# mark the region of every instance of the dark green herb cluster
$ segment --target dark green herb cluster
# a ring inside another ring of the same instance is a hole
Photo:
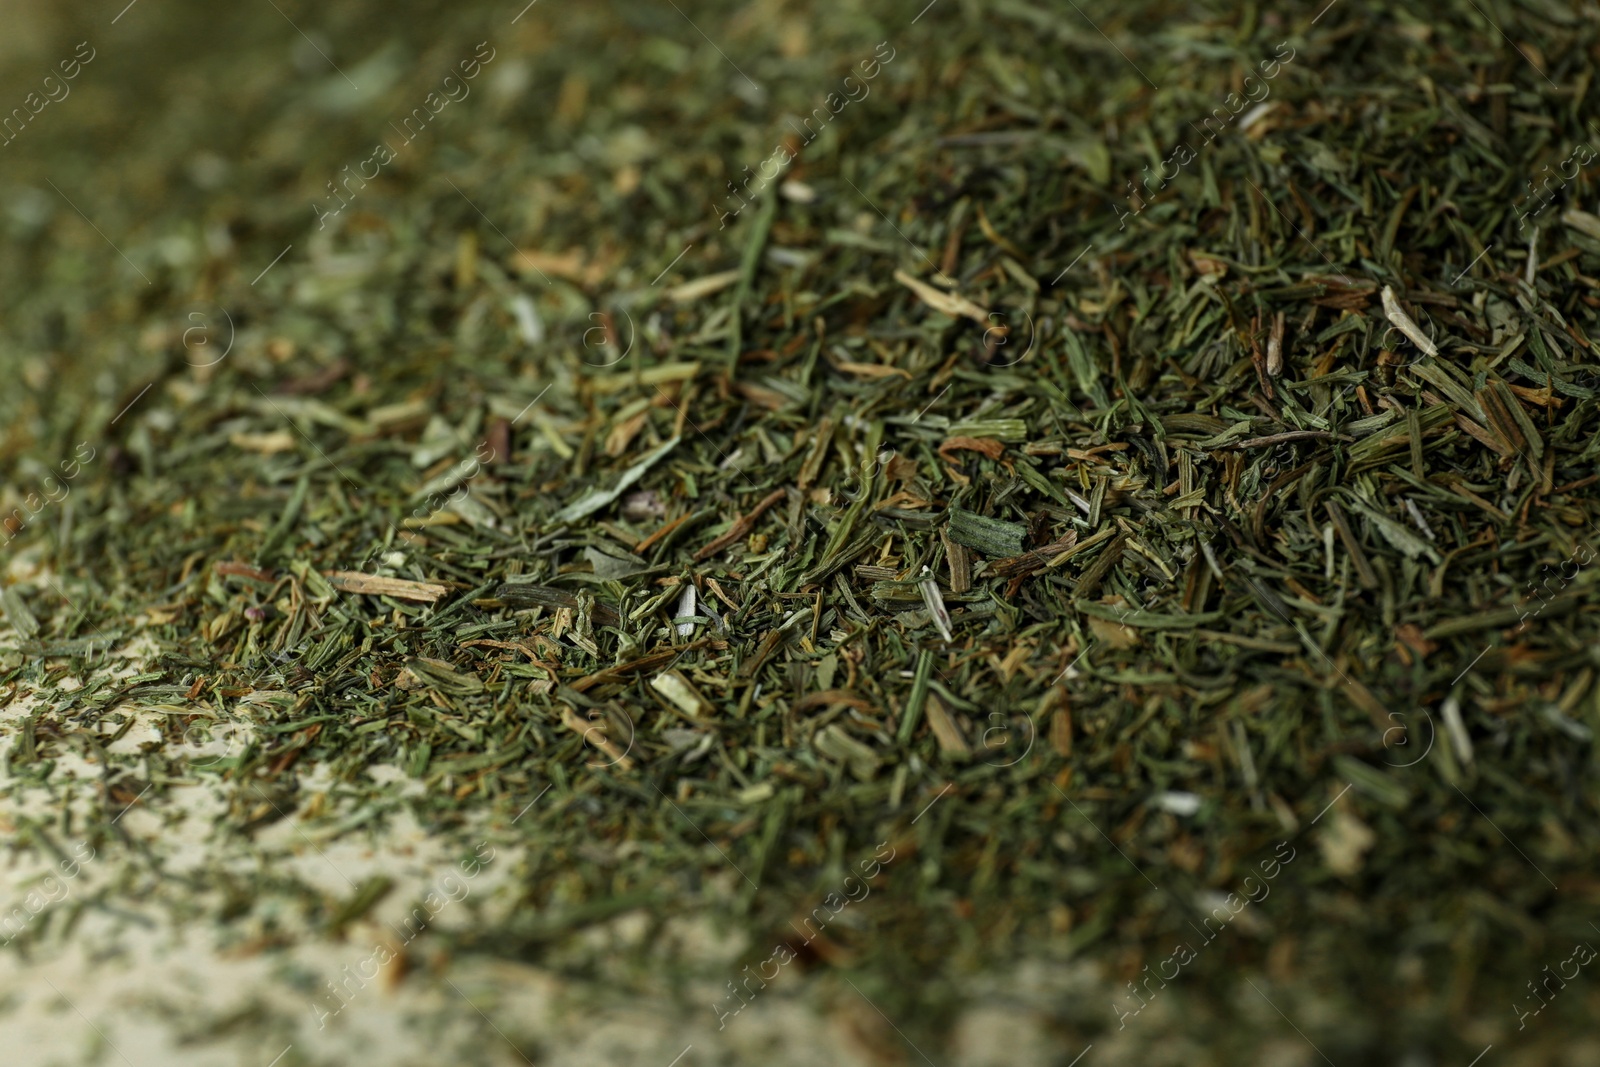
[[[1566,992],[1536,1028],[1505,1005],[1595,921],[1596,578],[1600,243],[1588,144],[1596,25],[1581,5],[1256,5],[961,3],[686,8],[546,2],[522,10],[417,11],[401,26],[369,4],[318,15],[334,55],[249,40],[252,15],[217,15],[228,50],[154,73],[134,53],[203,17],[196,5],[131,10],[67,99],[8,147],[4,339],[7,488],[0,516],[83,440],[100,453],[61,502],[8,528],[3,685],[8,789],[63,798],[55,825],[18,816],[19,847],[86,837],[104,862],[136,846],[112,820],[133,804],[160,813],[193,783],[226,797],[217,848],[288,820],[322,840],[380,836],[402,810],[467,855],[483,837],[523,849],[510,916],[428,933],[438,946],[585,971],[581,932],[629,913],[730,923],[785,974],[843,975],[893,1023],[883,1061],[940,1045],[982,974],[1089,960],[1110,992],[1048,1007],[1062,1062],[1139,1024],[1130,996],[1177,999],[1190,1041],[1230,1063],[1279,1038],[1341,1064],[1557,1055],[1600,992]],[[246,887],[219,865],[187,877],[224,943],[249,926],[272,948],[345,931],[385,897],[384,880],[332,898],[286,876]],[[333,214],[323,185],[466,56],[483,75]],[[794,925],[882,842],[898,850],[860,903],[808,939]],[[1284,847],[1299,851],[1259,900],[1238,886]],[[117,86],[149,85],[152,118],[129,124]],[[63,780],[66,754],[93,758],[99,780]],[[116,744],[153,715],[161,724],[133,753]]]

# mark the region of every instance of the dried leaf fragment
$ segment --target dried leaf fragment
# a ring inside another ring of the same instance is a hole
[[[931,691],[927,695],[924,707],[924,714],[939,746],[941,753],[947,756],[963,759],[970,758],[971,750],[959,727],[937,695]]]
[[[881,762],[877,754],[868,746],[852,737],[836,724],[830,724],[819,731],[813,742],[814,748],[823,755],[839,762],[847,764],[852,774],[860,780],[867,781],[874,777]]]
[[[908,287],[925,303],[937,311],[953,318],[968,317],[984,325],[990,325],[989,318],[990,312],[958,294],[943,292],[901,271],[896,271],[894,275],[895,280]]]
[[[925,574],[928,568],[924,567],[925,576],[919,581],[919,589],[932,618],[943,639],[948,643],[953,640],[950,617],[935,579]]]
[[[1435,344],[1405,312],[1400,306],[1390,286],[1385,285],[1380,294],[1386,317],[1398,329],[1426,355],[1435,356],[1438,350]]]
[[[697,718],[709,717],[716,709],[695,686],[680,671],[672,670],[663,672],[651,680],[651,687],[687,715]]]
[[[1593,214],[1576,209],[1569,209],[1562,214],[1561,219],[1566,225],[1592,238],[1600,240],[1600,218]]]
[[[324,573],[323,577],[336,588],[346,592],[393,597],[400,599],[433,603],[449,591],[449,587],[440,583],[423,582],[369,575],[358,572],[335,571]]]

